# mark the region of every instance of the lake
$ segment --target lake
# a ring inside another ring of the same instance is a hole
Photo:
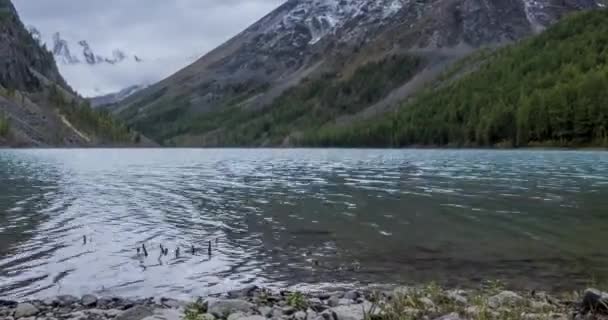
[[[608,277],[608,156],[607,152],[450,150],[195,149],[0,150],[0,298],[46,297],[58,294],[185,297],[223,292],[252,284],[277,288],[296,285],[303,290],[329,286],[413,284],[434,281],[450,286],[478,286],[481,281],[499,279],[518,289],[580,289],[590,281],[600,281]],[[149,257],[136,251],[145,243]],[[167,256],[161,254],[160,244],[169,249]]]

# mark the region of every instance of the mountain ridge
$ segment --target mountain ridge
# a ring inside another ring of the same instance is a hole
[[[407,81],[422,81],[422,86],[438,74],[427,71],[440,65],[445,68],[463,56],[485,46],[500,46],[536,34],[569,12],[599,8],[601,3],[591,0],[542,0],[538,1],[518,0],[439,0],[419,1],[399,0],[351,1],[317,0],[289,0],[254,24],[189,66],[156,84],[129,97],[116,108],[116,114],[141,131],[147,132],[162,143],[170,145],[205,146],[223,144],[217,139],[231,129],[221,125],[201,130],[201,124],[229,109],[273,111],[272,103],[306,79],[317,79],[327,73],[339,75],[337,79],[349,77],[366,64],[381,61],[395,55],[410,55],[423,57],[425,67],[417,71],[426,74],[423,82],[417,75]],[[416,89],[397,95],[394,100],[406,99]],[[349,115],[336,111],[329,121]],[[277,142],[262,141],[253,145],[275,144]],[[383,112],[391,110],[390,103],[388,108],[377,108]],[[298,130],[286,134],[283,140],[287,139]],[[407,82],[393,89],[405,86]]]

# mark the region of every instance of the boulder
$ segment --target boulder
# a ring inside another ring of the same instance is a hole
[[[115,320],[141,320],[147,317],[153,316],[153,312],[150,308],[142,306],[135,306],[125,311],[116,317]]]
[[[25,317],[35,316],[39,311],[33,304],[29,303],[19,303],[16,308],[14,313],[14,317],[17,319]]]
[[[608,312],[608,293],[602,292],[596,289],[590,288],[586,289],[583,296],[582,307],[583,310],[588,311],[592,310],[596,312],[602,312],[604,313]]]
[[[217,317],[223,318],[233,313],[240,312],[247,313],[253,309],[254,305],[246,301],[237,299],[213,299],[208,301],[208,312],[212,314]]]
[[[510,291],[503,291],[498,294],[493,296],[488,299],[488,304],[490,307],[495,309],[504,306],[515,306],[522,303],[525,300],[521,296],[514,292]]]
[[[96,297],[93,295],[84,295],[81,299],[81,304],[86,307],[92,307],[96,305],[97,303],[97,297]]]

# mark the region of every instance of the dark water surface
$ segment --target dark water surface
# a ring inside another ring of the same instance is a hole
[[[608,152],[525,151],[349,150],[0,150],[0,298],[90,293],[132,296],[186,296],[227,291],[251,283],[278,287],[296,284],[405,284],[435,280],[448,285],[470,286],[484,279],[502,279],[517,287],[554,289],[579,287],[591,279],[605,279],[608,273]],[[149,257],[138,256],[135,248],[146,242]],[[170,248],[170,254],[159,259],[159,243]],[[181,257],[175,258],[174,249],[180,245]],[[212,243],[212,257],[207,254],[208,240]],[[194,255],[190,252],[192,244],[198,248]]]

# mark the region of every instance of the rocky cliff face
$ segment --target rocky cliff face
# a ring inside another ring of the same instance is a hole
[[[598,8],[603,4],[594,0],[367,0],[290,0],[235,37],[203,57],[198,61],[161,82],[127,99],[118,110],[119,114],[133,124],[146,131],[154,125],[172,125],[194,115],[214,111],[236,103],[243,108],[262,108],[290,87],[299,83],[302,79],[316,76],[329,70],[344,74],[369,61],[391,54],[413,53],[424,57],[433,64],[436,56],[440,55],[447,59],[457,58],[480,47],[501,45],[541,31],[568,12]],[[188,127],[181,131],[190,134]]]
[[[129,144],[131,132],[106,116],[93,112],[86,104],[67,84],[60,74],[52,54],[39,44],[39,34],[27,32],[10,0],[0,0],[0,128],[0,146],[82,146],[119,142]],[[144,140],[139,137],[138,141]]]

